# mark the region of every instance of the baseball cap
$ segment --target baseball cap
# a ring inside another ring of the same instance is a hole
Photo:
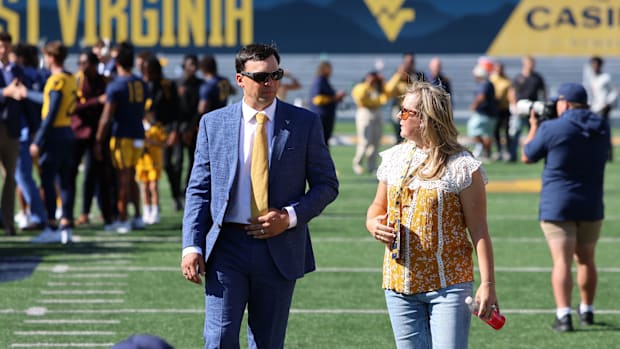
[[[588,99],[587,93],[585,89],[581,84],[575,83],[563,83],[558,89],[558,96],[553,99],[560,100],[565,100],[569,102],[582,104],[587,105]]]

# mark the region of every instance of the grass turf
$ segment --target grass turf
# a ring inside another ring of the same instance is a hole
[[[163,337],[177,348],[198,348],[202,347],[203,293],[201,288],[184,281],[179,270],[181,213],[172,212],[167,183],[162,179],[162,224],[124,236],[102,232],[99,225],[74,230],[82,240],[68,246],[38,246],[27,243],[32,233],[23,233],[17,238],[0,238],[0,259],[14,262],[0,264],[1,280],[26,269],[27,260],[15,263],[17,257],[42,258],[32,275],[20,280],[0,283],[0,348],[25,347],[68,347],[100,343],[103,348],[134,333],[151,333]],[[549,276],[551,261],[537,221],[538,193],[488,193],[488,221],[494,244],[497,273],[497,288],[501,306],[507,317],[507,325],[500,331],[495,331],[480,321],[473,319],[470,340],[470,348],[616,348],[620,342],[620,309],[615,297],[620,279],[620,261],[616,258],[620,236],[620,178],[616,174],[620,165],[616,162],[608,165],[605,187],[607,217],[597,251],[597,262],[600,269],[596,306],[599,311],[596,316],[597,325],[568,334],[558,334],[550,330],[554,308]],[[375,194],[376,180],[370,175],[354,175],[351,169],[352,146],[331,147],[341,183],[341,196],[311,223],[312,237],[319,270],[298,281],[285,344],[287,348],[394,348],[390,325],[380,284],[382,247],[370,238],[364,227],[365,210]],[[485,166],[490,181],[539,178],[542,165],[492,163]],[[104,293],[74,294],[68,293],[86,290]],[[573,306],[579,303],[574,291]],[[31,315],[44,309],[44,315]]]

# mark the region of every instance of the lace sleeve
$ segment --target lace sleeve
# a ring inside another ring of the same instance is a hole
[[[470,186],[472,182],[472,175],[476,170],[480,169],[480,175],[481,173],[485,186],[488,182],[488,180],[486,172],[482,166],[482,163],[467,152],[463,152],[456,155],[450,160],[448,172],[453,181],[455,193],[458,193]]]
[[[386,150],[378,154],[382,160],[380,165],[377,170],[377,179],[380,181],[388,184],[393,182],[394,178],[398,178],[400,174],[399,170],[402,166],[407,154],[413,145],[406,143],[402,143]]]

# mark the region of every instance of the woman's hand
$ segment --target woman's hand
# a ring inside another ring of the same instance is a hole
[[[367,229],[374,238],[383,243],[389,246],[393,243],[396,235],[394,229],[386,224],[388,215],[386,212],[385,214],[377,216],[367,219],[366,224]]]
[[[481,282],[481,283],[476,293],[475,300],[479,305],[479,309],[478,316],[482,319],[486,321],[491,319],[493,310],[497,310],[499,312],[500,309],[496,294],[495,286],[495,282]]]

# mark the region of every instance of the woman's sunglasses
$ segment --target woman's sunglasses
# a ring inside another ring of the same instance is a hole
[[[410,110],[403,107],[401,107],[401,109],[399,112],[401,120],[406,120],[411,117],[416,116],[417,116],[419,112],[416,110]]]
[[[278,70],[271,72],[254,72],[256,73],[248,72],[241,72],[240,74],[249,78],[259,83],[261,83],[265,82],[269,79],[274,80],[274,81],[281,80],[283,77],[284,73],[283,69],[278,69]]]

